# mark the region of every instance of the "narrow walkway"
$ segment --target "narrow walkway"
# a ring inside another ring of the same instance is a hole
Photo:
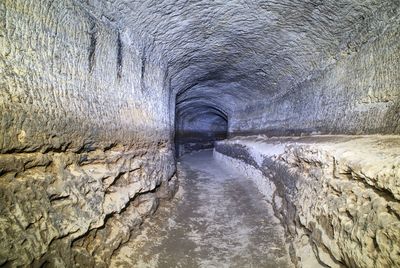
[[[271,215],[271,211],[261,195],[250,180],[218,165],[212,158],[212,151],[204,151],[186,156],[181,160],[181,166],[186,176],[180,182],[183,190],[175,204],[171,204],[169,208],[163,206],[152,219],[144,225],[140,235],[126,244],[117,252],[112,261],[112,267],[132,267],[132,260],[135,267],[157,267],[161,268],[174,267],[239,267],[292,267],[284,244],[283,231],[276,218]]]

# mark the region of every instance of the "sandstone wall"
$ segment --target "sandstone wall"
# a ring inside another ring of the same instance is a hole
[[[400,197],[399,193],[400,171],[399,153],[400,139],[395,136],[371,136],[367,137],[347,136],[320,136],[305,138],[240,138],[218,142],[215,149],[215,156],[221,161],[246,173],[256,183],[260,190],[273,205],[276,215],[285,226],[288,240],[291,244],[292,261],[300,267],[317,267],[327,265],[331,267],[396,267],[400,265],[400,249],[398,241],[400,241]]]
[[[399,133],[399,6],[397,0],[383,1],[379,0],[355,1],[342,0],[317,2],[300,0],[268,1],[210,1],[206,3],[185,1],[123,0],[108,1],[98,0],[2,0],[0,7],[0,265],[48,265],[69,266],[73,264],[106,266],[109,255],[129,237],[129,231],[138,226],[143,218],[154,210],[160,197],[170,197],[169,183],[174,189],[174,168],[171,144],[175,112],[175,93],[178,101],[177,113],[188,118],[206,110],[216,110],[229,117],[231,135],[242,132],[265,132],[273,134],[324,133]]]
[[[39,266],[45,264],[61,267],[72,267],[75,262],[85,267],[89,265],[105,266],[108,258],[118,246],[129,238],[129,231],[138,226],[144,217],[154,211],[160,197],[168,197],[168,186],[175,170],[170,140],[172,131],[173,117],[166,76],[165,66],[156,60],[157,55],[142,55],[145,36],[139,40],[105,16],[94,15],[83,7],[80,1],[20,0],[5,0],[0,3],[0,224],[0,265],[13,266],[30,264]]]
[[[332,54],[328,60],[326,67],[316,68],[290,89],[274,97],[260,101],[250,102],[233,112],[229,129],[233,136],[238,134],[265,133],[271,135],[289,135],[305,133],[324,134],[328,133],[339,134],[400,134],[400,128],[400,28],[399,5],[397,8],[391,9],[382,8],[375,10],[368,21],[367,17],[363,26],[359,27],[357,35],[347,39],[347,47],[338,54]]]

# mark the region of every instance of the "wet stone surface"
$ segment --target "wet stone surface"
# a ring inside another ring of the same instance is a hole
[[[137,237],[123,246],[114,255],[111,263],[113,267],[159,267],[292,267],[285,245],[282,227],[273,215],[269,204],[265,202],[263,197],[250,180],[225,168],[220,166],[214,161],[211,150],[184,156],[181,160],[181,188],[176,200],[167,206],[161,207],[155,216],[154,220],[145,224]]]

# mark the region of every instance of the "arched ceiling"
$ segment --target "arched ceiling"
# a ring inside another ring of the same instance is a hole
[[[216,107],[228,114],[238,106],[254,101],[269,100],[288,91],[292,87],[304,80],[313,72],[317,72],[337,60],[341,53],[348,53],[356,49],[363,41],[368,39],[368,28],[372,17],[376,17],[380,10],[398,5],[398,0],[232,0],[157,0],[89,0],[79,2],[88,7],[100,17],[105,16],[107,20],[130,36],[130,41],[141,45],[143,56],[148,60],[168,66],[168,73],[172,94],[177,94],[177,111],[180,116],[210,107]]]

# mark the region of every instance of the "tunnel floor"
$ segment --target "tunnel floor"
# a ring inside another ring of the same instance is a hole
[[[113,267],[292,267],[284,241],[283,230],[278,221],[273,215],[270,207],[250,180],[216,163],[213,158],[212,149],[183,156],[180,162],[180,182],[181,186],[176,199],[171,203],[159,209],[152,221],[147,221],[137,235],[119,249],[114,256],[111,263]]]

